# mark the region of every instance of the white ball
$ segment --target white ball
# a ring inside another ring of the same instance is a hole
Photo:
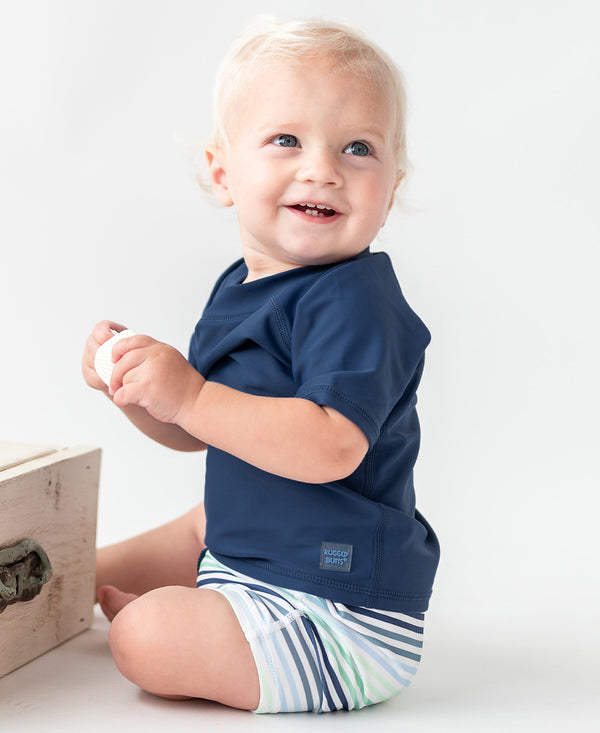
[[[134,330],[127,329],[115,334],[112,338],[101,344],[96,353],[94,361],[94,367],[98,375],[108,387],[110,384],[114,364],[112,360],[112,351],[113,347],[119,340],[136,335]]]

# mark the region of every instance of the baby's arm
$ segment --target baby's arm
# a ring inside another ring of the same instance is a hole
[[[205,449],[206,445],[175,424],[161,421],[149,414],[144,408],[137,405],[129,405],[121,410],[131,422],[146,435],[162,445],[181,451],[196,451]],[[82,370],[85,381],[89,386],[102,392],[112,399],[111,391],[98,375],[94,367],[94,359],[99,346],[114,336],[113,331],[121,331],[125,329],[122,325],[108,321],[102,321],[96,325],[87,340],[82,361]]]
[[[129,405],[120,411],[143,433],[159,444],[178,451],[187,452],[201,451],[206,449],[206,444],[196,438],[176,424],[163,422],[152,417],[145,408],[134,405]]]
[[[185,429],[208,443],[264,470],[287,478],[310,483],[324,483],[341,479],[351,474],[361,463],[368,449],[367,437],[355,424],[336,410],[301,398],[283,398],[255,396],[209,381],[203,387],[195,399],[185,403],[178,414],[177,421]]]
[[[368,449],[368,442],[362,431],[352,422],[334,409],[322,407],[306,399],[265,397],[248,394],[214,382],[208,382],[174,349],[144,335],[118,341],[113,350],[113,356],[116,362],[110,386],[115,404],[126,411],[137,405],[156,419],[179,428],[197,440],[227,452],[263,470],[296,480],[312,483],[321,483],[338,480],[351,474],[362,461]]]

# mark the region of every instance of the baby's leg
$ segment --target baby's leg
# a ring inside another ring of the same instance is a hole
[[[224,596],[213,590],[178,587],[165,587],[149,592],[127,604],[116,616],[110,628],[110,644],[114,659],[121,672],[131,681],[150,693],[170,698],[202,698],[216,701],[233,707],[251,710],[258,706],[259,694],[258,676],[252,653],[231,607]]]
[[[135,537],[113,545],[98,549],[96,557],[96,593],[101,586],[112,585],[127,593],[139,595],[160,587],[174,585],[195,587],[197,574],[197,561],[200,553],[204,548],[205,522],[204,506],[201,504],[174,521]]]

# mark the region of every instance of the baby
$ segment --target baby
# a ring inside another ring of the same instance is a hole
[[[114,368],[108,388],[93,369],[96,349],[124,326],[106,320],[97,324],[87,342],[82,368],[88,385],[105,392],[138,429],[160,443],[182,451],[208,450],[204,503],[174,522],[98,552],[97,572],[98,600],[111,622],[110,647],[121,673],[145,690],[168,698],[203,698],[255,712],[328,711],[363,707],[393,697],[410,684],[419,666],[423,626],[439,555],[436,536],[416,508],[412,475],[421,439],[415,404],[429,332],[404,299],[387,254],[370,252],[370,245],[387,218],[406,168],[404,91],[401,77],[388,56],[354,29],[322,21],[265,22],[248,30],[236,43],[221,66],[216,85],[214,136],[205,151],[212,187],[222,205],[236,207],[243,257],[220,275],[192,337],[188,360],[172,347],[141,334],[121,339],[112,350]]]

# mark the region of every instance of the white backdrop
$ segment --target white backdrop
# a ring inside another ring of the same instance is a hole
[[[600,127],[598,18],[593,0],[420,1],[303,0],[301,13],[339,18],[359,25],[395,57],[407,74],[411,104],[410,150],[415,172],[408,187],[413,213],[392,217],[377,246],[389,250],[408,298],[434,333],[419,400],[424,442],[416,477],[420,507],[437,530],[444,550],[432,611],[442,624],[465,619],[491,629],[518,622],[534,630],[562,618],[598,615],[595,528],[600,484],[597,458],[598,368],[598,230],[597,213]],[[256,12],[281,12],[281,1],[236,0],[213,4],[188,0],[55,0],[51,2],[0,3],[0,196],[2,360],[0,439],[37,443],[99,445],[104,449],[98,528],[99,543],[111,542],[175,516],[202,499],[203,457],[174,454],[139,437],[108,401],[85,386],[80,374],[81,349],[95,321],[108,317],[173,344],[183,351],[217,274],[239,254],[234,215],[213,205],[196,187],[190,150],[209,133],[211,84],[216,65],[229,42]],[[591,628],[582,638],[589,648]]]

